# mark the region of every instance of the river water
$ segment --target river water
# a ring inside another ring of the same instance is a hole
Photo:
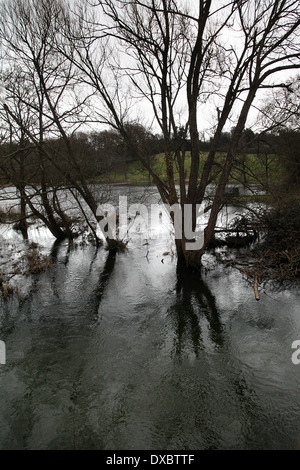
[[[0,365],[0,449],[85,449],[134,450],[241,449],[294,449],[299,447],[300,427],[300,366],[292,363],[292,343],[300,338],[299,292],[295,289],[261,292],[261,300],[257,303],[251,286],[238,271],[218,265],[210,254],[205,257],[206,268],[202,274],[190,274],[178,268],[171,240],[166,237],[155,239],[139,238],[138,226],[135,237],[130,238],[127,252],[114,255],[92,246],[69,247],[67,243],[56,244],[44,234],[30,233],[51,253],[52,265],[48,271],[28,280],[26,293],[0,305],[0,339],[6,343],[7,365]],[[7,230],[2,236],[18,237]]]

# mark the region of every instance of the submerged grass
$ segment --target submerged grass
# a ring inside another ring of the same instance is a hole
[[[20,295],[20,285],[24,283],[21,278],[39,274],[48,270],[51,266],[51,261],[50,257],[41,253],[38,244],[34,243],[30,243],[26,251],[20,250],[17,253],[17,260],[15,257],[15,248],[12,244],[10,248],[11,253],[7,254],[8,247],[6,247],[6,254],[5,259],[8,260],[4,262],[2,268],[3,270],[0,274],[0,297],[5,301],[7,301],[15,295]],[[4,271],[4,265],[6,269]]]
[[[51,261],[50,256],[42,255],[39,250],[37,244],[34,243],[29,246],[29,250],[25,253],[23,257],[27,264],[27,268],[25,271],[25,275],[37,274],[45,271],[49,269],[51,265]]]

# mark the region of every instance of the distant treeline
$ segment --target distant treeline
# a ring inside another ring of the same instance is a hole
[[[43,143],[41,148],[34,146],[24,138],[21,142],[16,143],[12,139],[10,143],[0,144],[0,172],[1,184],[15,183],[19,178],[29,183],[38,183],[46,174],[47,183],[52,184],[62,182],[63,173],[76,176],[79,167],[82,176],[87,179],[101,176],[113,171],[119,173],[126,172],[127,164],[140,159],[141,149],[144,156],[150,163],[156,154],[164,153],[165,143],[163,136],[151,133],[139,124],[130,124],[130,133],[136,146],[134,149],[119,132],[113,129],[98,131],[74,133],[69,139],[78,169],[74,168],[74,162],[71,166],[66,147],[66,142],[60,138],[47,139]],[[252,154],[257,155],[275,155],[282,156],[286,167],[293,176],[294,180],[298,180],[300,176],[300,132],[286,129],[275,133],[255,133],[250,129],[246,129],[240,141],[239,152],[242,155]],[[177,138],[171,140],[170,146],[173,153],[179,149],[189,152],[190,148],[190,138],[183,138],[184,132],[179,130]],[[233,130],[229,132],[222,132],[218,148],[218,152],[227,152],[232,138]],[[199,140],[200,152],[208,152],[211,144],[210,140]],[[46,153],[52,157],[44,159],[41,167],[41,152]]]

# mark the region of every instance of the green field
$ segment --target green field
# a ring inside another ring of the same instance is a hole
[[[279,158],[273,155],[263,156],[258,156],[255,154],[249,154],[237,158],[231,173],[230,183],[241,183],[252,184],[257,183],[262,185],[266,185],[271,182],[275,182],[282,177],[283,169],[281,164]],[[97,182],[107,181],[113,183],[152,183],[152,179],[147,171],[138,160],[122,166],[102,177],[96,179]],[[166,179],[166,171],[164,158],[164,154],[159,154],[153,157],[152,168],[163,180]],[[219,153],[216,159],[216,164],[214,168],[215,181],[218,181],[218,173],[222,168],[222,164],[225,158],[225,154]],[[191,164],[191,158],[187,151],[185,162],[186,180],[188,182]],[[205,161],[207,157],[207,153],[200,153],[200,162],[199,175],[201,174]],[[177,164],[174,162],[174,173],[176,182],[180,181]]]

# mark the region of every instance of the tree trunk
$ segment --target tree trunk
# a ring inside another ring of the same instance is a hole
[[[25,188],[23,184],[19,184],[17,187],[18,190],[20,195],[20,210],[21,212],[20,217],[19,228],[21,232],[24,239],[25,240],[29,239],[28,238],[28,228],[26,210]]]

